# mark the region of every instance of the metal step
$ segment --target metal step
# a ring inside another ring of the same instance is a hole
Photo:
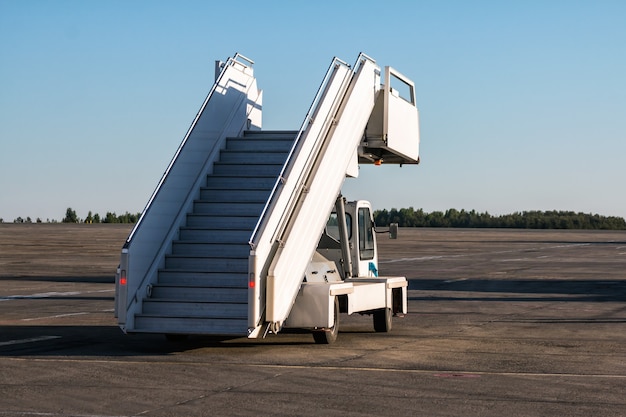
[[[250,251],[250,247],[247,242],[239,243],[209,243],[189,241],[174,241],[172,244],[172,255],[200,256],[211,257],[243,258],[248,256]]]
[[[207,243],[247,243],[251,235],[251,230],[245,228],[241,229],[230,228],[226,229],[215,229],[195,228],[181,227],[179,234],[179,241],[189,241]]]
[[[248,151],[271,152],[289,152],[293,145],[293,139],[269,139],[261,138],[257,139],[247,138],[232,138],[227,141],[225,149],[235,151]]]
[[[215,175],[231,176],[236,177],[241,176],[245,177],[256,176],[278,176],[282,168],[283,164],[253,164],[231,163],[216,162],[213,169]]]
[[[249,130],[244,132],[243,137],[257,140],[266,138],[273,139],[281,139],[294,141],[299,131],[293,130]]]
[[[251,216],[236,216],[230,215],[226,216],[222,215],[198,214],[189,214],[187,217],[187,227],[192,228],[201,228],[217,230],[231,229],[246,230],[252,230],[258,221],[258,214]]]
[[[158,271],[157,283],[151,287],[150,297],[144,298],[141,313],[135,316],[136,331],[182,334],[246,335],[248,326],[248,258],[250,251],[249,240],[272,190],[277,182],[279,174],[293,145],[297,132],[285,131],[255,131],[245,133],[243,137],[227,139],[225,149],[220,152],[220,156],[193,206],[192,211],[186,218],[186,224],[179,229],[178,240],[173,241],[171,253],[165,256],[164,267]]]
[[[142,315],[157,315],[169,317],[194,317],[230,319],[247,319],[247,303],[220,303],[198,302],[176,301],[149,299],[144,301]]]
[[[259,216],[264,206],[264,203],[255,203],[229,202],[225,203],[223,202],[215,203],[200,201],[196,201],[194,204],[194,214],[207,214],[226,217],[229,216]]]
[[[204,202],[226,202],[249,203],[265,203],[269,197],[270,191],[263,189],[259,190],[251,189],[240,189],[234,188],[226,190],[216,190],[203,188],[200,192],[200,200]]]
[[[182,270],[206,272],[217,272],[248,273],[248,257],[242,258],[213,258],[200,256],[168,255],[165,259],[165,270]]]
[[[287,154],[286,152],[278,152],[260,151],[252,150],[246,151],[222,150],[220,156],[220,162],[231,163],[242,163],[246,164],[248,163],[255,164],[259,163],[284,164],[286,160]]]
[[[247,286],[240,288],[222,288],[174,285],[164,284],[153,285],[150,299],[156,299],[195,302],[230,303],[247,303],[248,299]]]
[[[248,277],[246,273],[224,272],[210,272],[168,269],[170,270],[159,270],[159,284],[173,284],[190,286],[221,287],[244,287],[248,285]]]
[[[146,315],[140,314],[135,317],[136,332],[172,334],[201,334],[222,335],[243,336],[247,335],[247,319],[227,319],[176,317],[168,317],[156,315]]]
[[[251,189],[252,190],[258,190],[262,189],[267,190],[271,190],[274,186],[277,180],[277,176],[228,176],[212,175],[207,177],[207,185],[202,189],[217,189],[215,190],[231,189],[235,188],[241,190]]]

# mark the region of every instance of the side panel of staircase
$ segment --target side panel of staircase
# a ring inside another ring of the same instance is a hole
[[[319,151],[325,133],[334,122],[334,117],[349,84],[352,72],[347,64],[336,59],[331,64],[306,117],[280,179],[275,185],[270,198],[250,240],[253,249],[249,260],[251,279],[249,294],[249,327],[256,330],[252,333],[256,335],[265,319],[266,301],[266,282],[267,272],[285,225],[293,212],[299,195],[304,191],[306,173],[310,170],[314,160]]]
[[[307,185],[306,190],[298,199],[298,203],[290,216],[289,223],[280,239],[284,244],[277,252],[267,277],[267,321],[283,323],[292,306],[303,278],[306,267],[311,258],[330,212],[345,179],[347,168],[364,133],[367,122],[375,103],[376,92],[380,87],[380,71],[374,62],[368,59],[363,59],[351,82],[349,91],[345,95],[334,125],[329,132],[323,147],[315,160],[315,165],[306,181]]]

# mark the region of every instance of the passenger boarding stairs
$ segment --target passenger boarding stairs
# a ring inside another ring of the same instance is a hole
[[[239,335],[246,334],[248,327],[248,271],[249,239],[275,184],[295,139],[297,132],[293,131],[278,132],[246,131],[241,138],[227,138],[225,149],[221,150],[219,158],[215,163],[213,173],[207,176],[206,184],[201,188],[199,199],[194,202],[192,212],[187,215],[186,224],[179,229],[179,238],[172,243],[171,254],[166,255],[164,268],[159,270],[157,281],[143,300],[143,311],[134,318],[137,330],[172,334],[177,333],[205,333],[226,335],[231,334]]]
[[[140,219],[125,242],[116,279],[116,316],[123,331],[130,333],[198,334],[260,336],[269,331],[279,331],[291,311],[305,273],[346,176],[358,176],[358,163],[417,163],[419,140],[417,112],[412,82],[397,74],[397,78],[410,87],[410,98],[400,98],[391,87],[393,70],[386,66],[385,88],[381,88],[381,70],[372,59],[361,53],[354,68],[335,58],[332,62],[299,131],[262,131],[262,91],[257,88],[251,61],[238,54],[224,63],[219,63],[216,80],[145,208]]]

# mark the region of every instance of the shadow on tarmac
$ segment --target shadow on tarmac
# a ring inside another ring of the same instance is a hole
[[[443,279],[410,279],[408,290],[442,292],[442,295],[428,295],[410,294],[409,300],[488,301],[524,301],[528,302],[537,301],[553,302],[558,301],[581,302],[626,302],[626,280],[585,280],[541,279],[511,280],[485,279],[447,280]],[[467,296],[456,294],[447,296],[445,292],[467,292]],[[482,292],[486,296],[479,296]]]
[[[5,281],[17,281],[40,282],[69,283],[97,283],[108,284],[115,283],[115,275],[107,276],[98,275],[100,276],[79,276],[81,277],[73,276],[0,276],[0,282]]]
[[[291,345],[312,345],[314,340],[290,340],[286,338],[277,339],[251,340],[245,338],[200,336],[190,336],[180,340],[172,341],[167,340],[163,334],[136,334],[126,335],[116,326],[78,326],[0,326],[0,356],[35,357],[58,356],[110,357],[164,356],[202,348],[213,348],[254,347],[260,344],[273,344],[278,343],[282,346]],[[10,343],[15,340],[19,343]]]

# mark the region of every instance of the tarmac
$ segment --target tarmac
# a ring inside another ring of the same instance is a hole
[[[408,315],[394,318],[391,333],[374,333],[370,316],[341,315],[339,336],[335,345],[316,345],[308,332],[279,333],[260,340],[193,337],[181,342],[169,342],[161,335],[124,335],[113,318],[114,274],[122,244],[130,229],[128,225],[0,224],[0,416],[264,416],[626,416],[626,232],[480,229],[400,229],[398,240],[389,240],[384,232],[379,234],[380,274],[409,278]]]

